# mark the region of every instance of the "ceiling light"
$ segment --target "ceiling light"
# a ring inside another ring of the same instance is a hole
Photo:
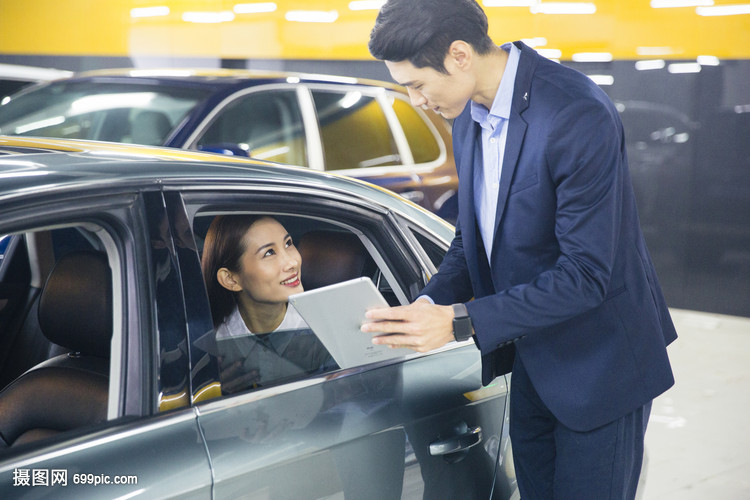
[[[169,7],[165,6],[156,6],[152,7],[134,8],[130,10],[130,14],[131,18],[135,18],[156,17],[169,15],[170,11]]]
[[[701,71],[701,65],[696,62],[690,62],[688,63],[673,63],[668,65],[668,69],[669,73],[675,74],[692,73],[697,73]]]
[[[323,23],[334,23],[338,18],[338,13],[336,10],[326,11],[293,10],[286,13],[285,18],[287,21],[294,22]]]
[[[531,13],[535,14],[539,13],[544,14],[594,14],[596,11],[596,7],[594,3],[574,2],[543,2],[531,6],[530,9]]]
[[[636,47],[636,53],[641,56],[661,56],[670,55],[674,53],[674,51],[671,47],[661,46],[662,47],[657,46],[657,47]]]
[[[234,20],[235,16],[231,11],[209,12],[204,11],[202,12],[194,11],[196,12],[187,12],[183,13],[182,18],[183,21],[193,23],[215,23],[230,22]]]
[[[723,5],[707,7],[696,7],[696,14],[703,16],[722,16],[737,15],[750,14],[750,4],[737,4],[733,5]]]
[[[610,62],[613,60],[613,56],[611,53],[603,52],[584,52],[580,53],[576,53],[572,55],[572,60],[575,62]]]
[[[538,0],[483,0],[483,6],[488,7],[530,7],[538,2]]]
[[[699,55],[697,58],[697,62],[702,66],[720,66],[720,61],[718,57],[709,55]]]
[[[547,48],[545,49],[538,49],[537,52],[544,57],[551,59],[557,59],[561,58],[562,54],[561,50],[557,49],[551,49]]]
[[[256,3],[243,3],[234,5],[233,11],[238,14],[249,14],[266,13],[273,12],[277,10],[277,4],[273,2],[258,2]]]
[[[713,0],[651,0],[650,5],[653,8],[676,8],[687,7],[710,6],[714,5]]]
[[[379,10],[385,4],[385,0],[356,0],[349,3],[349,9],[353,11],[372,10]]]
[[[522,42],[529,46],[530,47],[538,47],[547,45],[548,42],[546,38],[542,37],[533,37],[535,38],[530,38],[522,39]]]
[[[593,74],[595,75],[586,75],[593,81],[598,85],[603,86],[609,86],[614,84],[614,77],[611,75]]]
[[[654,60],[643,60],[635,62],[635,69],[640,71],[653,70],[663,69],[667,63],[662,59],[656,59]]]

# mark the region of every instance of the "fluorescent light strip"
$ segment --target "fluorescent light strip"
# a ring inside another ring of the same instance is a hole
[[[697,62],[702,66],[720,66],[720,60],[718,57],[709,55],[699,55],[697,58]]]
[[[603,52],[584,52],[580,53],[576,53],[572,55],[572,60],[575,62],[610,62],[613,60],[613,56],[611,53]]]
[[[677,8],[688,7],[709,6],[713,6],[714,4],[713,0],[651,0],[650,5],[653,8]]]
[[[696,73],[701,72],[701,65],[696,62],[689,63],[675,63],[669,64],[667,68],[669,73],[675,74]]]
[[[356,0],[350,2],[348,6],[350,10],[354,11],[373,10],[379,10],[385,4],[385,0]]]
[[[720,16],[741,15],[750,14],[750,4],[737,4],[733,5],[723,5],[708,7],[696,7],[696,14],[703,16]]]
[[[614,77],[611,75],[593,74],[595,75],[586,75],[593,81],[598,85],[603,86],[609,86],[614,84]]]
[[[258,2],[256,3],[243,3],[234,5],[233,10],[236,14],[251,14],[266,13],[273,12],[277,10],[277,4],[273,2]]]
[[[674,50],[670,47],[663,46],[661,47],[636,47],[636,53],[641,56],[662,56],[674,54]]]
[[[230,22],[234,20],[235,16],[231,11],[211,12],[204,11],[202,12],[195,11],[191,12],[184,12],[181,19],[186,22],[203,24],[204,23],[215,23]]]
[[[535,47],[539,47],[547,45],[548,42],[546,38],[542,37],[534,37],[532,38],[522,39],[523,43],[524,43],[530,47],[534,48]]]
[[[170,11],[169,7],[165,6],[156,6],[152,7],[135,8],[131,9],[130,14],[131,18],[139,18],[154,17],[165,16],[169,15]]]
[[[537,52],[544,57],[551,59],[560,59],[562,55],[562,51],[558,49],[554,49],[546,48],[544,49],[537,49]]]
[[[543,2],[531,6],[530,9],[531,13],[536,14],[548,14],[571,15],[594,14],[597,10],[594,3],[574,2]]]
[[[338,18],[338,14],[337,10],[325,11],[292,10],[287,12],[285,16],[285,20],[292,22],[321,23],[334,23]]]
[[[653,60],[643,60],[635,62],[635,69],[639,71],[656,70],[663,69],[666,65],[665,61],[661,59],[657,59]]]
[[[538,3],[538,0],[483,0],[483,6],[488,7],[530,7]]]

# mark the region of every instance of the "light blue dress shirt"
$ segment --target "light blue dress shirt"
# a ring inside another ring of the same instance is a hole
[[[474,172],[474,207],[480,232],[489,262],[494,238],[497,204],[500,180],[507,136],[507,124],[510,117],[512,99],[520,54],[520,50],[514,44],[503,44],[502,49],[510,52],[508,60],[496,95],[490,111],[484,106],[473,101],[471,103],[471,118],[481,126],[482,147],[483,157],[482,168],[476,168]]]

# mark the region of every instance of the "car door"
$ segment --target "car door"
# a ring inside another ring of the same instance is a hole
[[[284,383],[206,398],[202,390],[221,380],[217,372],[211,383],[202,367],[215,364],[217,358],[205,346],[205,330],[197,327],[191,339],[192,359],[205,374],[193,383],[193,400],[212,465],[215,498],[376,498],[490,498],[494,469],[503,450],[507,451],[507,435],[504,430],[507,384],[503,377],[482,389],[480,354],[473,343],[454,344],[430,353],[300,377]],[[304,188],[266,186],[261,189],[231,190],[192,189],[170,203],[183,203],[194,234],[197,254],[208,223],[216,214],[268,214],[280,219],[295,238],[314,230],[341,232],[357,237],[376,266],[370,275],[391,304],[411,302],[434,267],[426,268],[430,257],[410,230],[380,207]],[[195,279],[183,280],[184,294],[207,300],[204,285],[194,272],[185,273]],[[501,469],[493,498],[509,498],[509,479]],[[432,235],[424,236],[436,253],[445,252],[447,243]],[[207,316],[190,322],[205,325],[211,321]],[[198,266],[198,254],[191,257],[192,267]],[[189,311],[208,310],[205,304]]]
[[[160,412],[156,390],[159,367],[164,362],[154,354],[160,352],[158,334],[170,328],[179,332],[180,326],[168,322],[184,322],[185,315],[164,315],[156,295],[171,292],[166,289],[160,290],[156,280],[167,275],[169,270],[155,265],[152,249],[171,244],[149,237],[158,234],[164,211],[160,193],[120,192],[110,190],[93,194],[83,192],[59,193],[0,208],[0,233],[13,235],[29,242],[38,240],[35,250],[45,249],[54,260],[79,252],[106,254],[112,285],[111,344],[107,360],[109,379],[104,420],[70,429],[42,439],[0,448],[0,498],[108,498],[141,496],[151,498],[211,498],[211,471],[194,409],[189,406]],[[35,413],[26,412],[26,404],[9,407],[17,416],[2,412],[0,426],[20,423],[46,428],[58,424],[57,415],[85,413],[98,403],[81,393],[68,400],[48,396],[47,388],[37,384],[22,395],[42,410]],[[26,266],[39,269],[39,251],[26,251],[33,246],[20,244],[10,249],[19,251],[6,264],[19,265],[26,259]],[[84,308],[65,311],[67,315],[90,317],[95,312]],[[61,379],[50,376],[47,381],[60,392],[67,390]],[[74,363],[80,354],[62,354],[62,363]],[[52,356],[62,348],[47,341],[48,354]],[[7,388],[0,393],[0,402],[9,395]],[[21,355],[17,342],[11,355]],[[0,436],[8,437],[7,429],[0,428]],[[50,242],[47,247],[41,247],[41,241]],[[182,295],[171,290],[176,298]],[[177,304],[184,309],[180,298]]]

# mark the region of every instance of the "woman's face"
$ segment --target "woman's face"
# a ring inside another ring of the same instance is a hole
[[[251,225],[243,239],[245,250],[240,259],[240,272],[233,273],[233,278],[242,293],[255,302],[264,303],[286,303],[289,295],[303,291],[300,278],[301,274],[301,257],[290,236],[282,225],[272,218],[262,218]]]

